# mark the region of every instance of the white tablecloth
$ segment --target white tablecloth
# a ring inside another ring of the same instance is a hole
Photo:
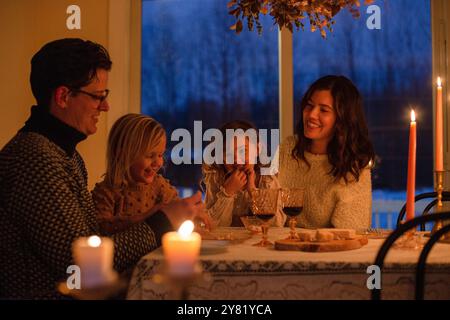
[[[272,248],[256,247],[251,245],[260,240],[261,235],[256,235],[241,243],[229,246],[222,250],[200,255],[200,261],[206,276],[198,279],[189,287],[189,299],[231,299],[235,300],[258,299],[370,299],[370,291],[367,287],[366,283],[369,276],[366,272],[368,266],[373,264],[383,240],[369,240],[369,243],[360,249],[340,252],[314,253],[295,251],[278,251]],[[391,250],[386,259],[382,274],[382,299],[410,299],[414,298],[415,278],[415,268],[420,251],[400,250]],[[128,292],[128,299],[173,299],[173,288],[165,281],[159,281],[154,276],[161,273],[163,259],[162,250],[158,249],[143,257],[137,265],[133,273]],[[428,259],[426,274],[426,299],[450,299],[450,244],[437,244],[433,249]],[[288,233],[288,228],[270,228],[269,240],[284,239]]]

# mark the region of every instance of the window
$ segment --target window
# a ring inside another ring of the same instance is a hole
[[[433,183],[432,76],[431,13],[429,0],[377,0],[375,4],[381,11],[381,29],[369,29],[365,23],[373,13],[366,13],[367,6],[361,6],[361,17],[355,20],[345,9],[335,17],[334,31],[323,40],[318,32],[294,32],[294,107],[297,112],[302,95],[313,81],[326,74],[342,74],[350,78],[359,88],[364,98],[365,112],[372,140],[379,159],[377,168],[373,172],[373,227],[393,227],[397,214],[406,198],[405,190],[407,170],[409,111],[413,107],[417,115],[418,132],[416,193],[431,191]],[[228,29],[235,21],[227,12],[227,0],[144,0],[142,7],[142,112],[153,116],[165,126],[169,136],[176,128],[186,128],[193,134],[194,120],[202,120],[202,131],[233,119],[243,119],[253,121],[258,128],[278,128],[278,31],[270,17],[261,17],[264,29],[262,37],[255,32],[243,32],[238,36]],[[201,178],[200,165],[174,165],[168,160],[165,174],[175,186],[195,191]],[[199,147],[193,154],[192,163],[202,155]],[[170,149],[176,142],[169,141],[167,156],[170,157]]]
[[[203,132],[210,127],[218,128],[223,123],[231,120],[240,119],[252,121],[258,128],[278,128],[278,32],[269,19],[263,19],[264,35],[258,36],[256,32],[243,32],[237,36],[229,27],[235,23],[227,9],[227,0],[151,0],[142,2],[142,112],[155,118],[164,125],[170,139],[171,132],[178,128],[186,128],[193,134],[193,125],[195,120],[201,120]],[[177,187],[195,190],[201,178],[200,165],[174,165],[168,160],[165,175]],[[201,150],[194,150],[192,162],[201,155]],[[168,141],[168,158],[172,146],[176,143]]]

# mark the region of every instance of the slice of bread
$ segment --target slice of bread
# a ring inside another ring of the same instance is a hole
[[[334,235],[334,239],[337,240],[346,240],[355,239],[356,237],[356,230],[352,229],[346,229],[328,228],[324,228],[322,229],[318,229],[325,232],[330,232]]]

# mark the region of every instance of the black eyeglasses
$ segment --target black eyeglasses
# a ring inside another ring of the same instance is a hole
[[[71,89],[72,92],[77,93],[81,93],[89,96],[95,100],[99,101],[99,103],[101,103],[106,100],[110,91],[107,89],[104,90],[104,95],[98,95],[91,93],[85,91],[80,89]]]

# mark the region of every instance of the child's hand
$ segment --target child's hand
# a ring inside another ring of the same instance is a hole
[[[247,189],[249,192],[255,189],[256,189],[256,174],[253,168],[247,168],[246,167],[245,172],[247,176]]]
[[[164,212],[174,228],[178,229],[181,224],[186,220],[194,220],[198,219],[202,221],[207,229],[210,229],[212,224],[212,220],[207,212],[204,204],[202,201],[202,197],[200,192],[196,192],[193,196],[187,198],[181,199],[177,199],[170,202],[161,206],[160,209]]]
[[[223,185],[223,189],[224,188],[226,193],[230,195],[233,195],[244,188],[247,183],[247,174],[244,172],[240,170],[235,170],[226,180]]]

